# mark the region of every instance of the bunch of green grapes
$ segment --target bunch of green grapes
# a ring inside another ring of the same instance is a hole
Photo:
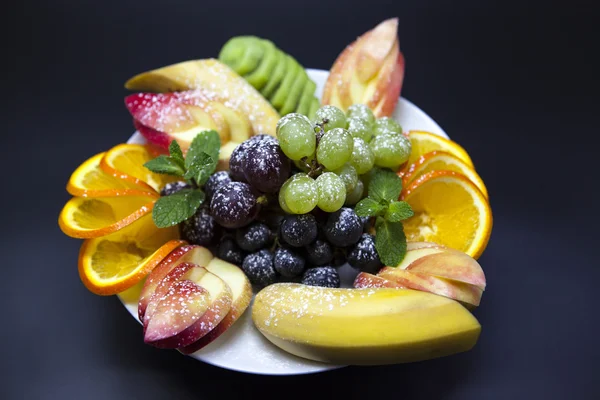
[[[294,214],[305,214],[317,207],[327,212],[335,212],[345,205],[354,205],[365,196],[365,178],[374,166],[395,169],[407,161],[411,151],[410,142],[402,133],[402,129],[396,121],[387,117],[376,119],[370,109],[361,103],[350,106],[346,114],[336,107],[327,105],[318,109],[312,121],[304,115],[295,113],[284,116],[277,124],[277,137],[282,150],[303,172],[294,175],[285,182],[279,193],[279,202],[284,211]]]

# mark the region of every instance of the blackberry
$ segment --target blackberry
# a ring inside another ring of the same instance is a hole
[[[306,285],[315,286],[327,287],[332,288],[336,288],[340,287],[340,280],[339,275],[336,269],[329,266],[319,267],[308,269],[304,274],[302,279],[302,283]]]
[[[329,215],[324,231],[328,241],[334,245],[340,247],[345,247],[355,244],[360,238],[363,232],[363,224],[361,220],[351,208],[344,207],[339,210]]]
[[[178,192],[184,189],[191,188],[191,185],[183,181],[175,181],[177,182],[168,183],[164,186],[160,193],[161,196],[168,196]]]
[[[349,264],[354,268],[364,272],[374,274],[378,272],[382,265],[375,247],[374,237],[372,235],[364,233],[359,240],[349,251],[347,259]]]
[[[209,246],[215,237],[216,235],[216,225],[215,221],[206,208],[202,207],[191,217],[183,222],[180,226],[181,237],[189,243],[204,246]]]
[[[206,195],[206,200],[209,202],[215,192],[219,187],[232,181],[231,177],[227,171],[218,171],[211,175],[207,181],[204,187],[204,191]]]
[[[300,253],[292,249],[280,247],[275,250],[274,257],[274,261],[273,261],[275,270],[281,275],[288,278],[299,276],[303,271],[305,267],[305,260]]]
[[[316,240],[305,247],[307,255],[307,259],[310,264],[317,266],[324,265],[330,263],[333,259],[333,249],[329,243],[320,239]]]
[[[239,248],[235,241],[232,237],[224,237],[221,241],[219,245],[217,250],[217,254],[218,258],[233,264],[240,266],[242,265],[245,255],[246,255],[244,251]]]
[[[261,249],[269,245],[273,240],[270,229],[265,223],[255,222],[245,227],[241,228],[236,231],[236,242],[241,249],[251,252]]]
[[[264,249],[246,256],[242,264],[242,269],[252,283],[261,286],[266,286],[275,282],[277,277],[276,271],[273,265],[273,256],[268,250]]]
[[[302,214],[300,215],[290,215],[285,217],[281,224],[280,231],[282,239],[288,244],[295,247],[300,247],[308,245],[316,239],[318,234],[316,218],[310,214]]]

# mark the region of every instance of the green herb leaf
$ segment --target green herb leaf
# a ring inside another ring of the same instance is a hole
[[[188,168],[204,153],[208,154],[213,160],[215,167],[219,157],[220,145],[220,139],[218,133],[213,130],[208,131],[204,131],[195,136],[188,150],[185,161],[185,166]]]
[[[177,141],[173,140],[169,145],[169,149],[170,157],[176,162],[183,168],[185,168],[185,163],[183,153]]]
[[[356,205],[354,211],[359,217],[363,217],[378,216],[381,212],[385,210],[385,206],[382,205],[378,202],[369,197],[366,197],[357,204]]]
[[[173,226],[187,219],[193,215],[202,203],[204,201],[205,195],[200,189],[184,189],[172,195],[161,197],[155,203],[152,214],[153,220],[157,227],[162,228]]]
[[[385,219],[390,222],[399,222],[406,219],[413,217],[414,213],[411,207],[407,202],[403,201],[391,201],[386,211],[385,215]]]
[[[174,160],[170,157],[164,155],[160,155],[160,156],[145,163],[144,166],[154,173],[164,174],[178,176],[183,176],[186,170]]]
[[[213,159],[209,154],[203,152],[197,155],[194,160],[189,166],[184,176],[185,179],[194,179],[199,186],[204,185],[214,170],[215,170],[216,164]]]
[[[383,201],[397,201],[402,190],[402,181],[394,172],[387,170],[377,170],[372,179],[369,185],[368,192],[368,196],[379,202]]]
[[[382,263],[386,266],[397,267],[405,257],[407,249],[406,236],[405,236],[402,223],[398,222],[391,222],[387,221],[382,217],[378,217],[376,223],[375,247]]]

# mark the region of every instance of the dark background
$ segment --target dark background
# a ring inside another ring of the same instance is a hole
[[[600,399],[597,295],[600,266],[592,251],[598,242],[596,198],[598,179],[592,168],[599,148],[593,144],[598,132],[598,34],[599,8],[595,1],[357,1],[185,1],[21,1],[4,10],[2,138],[4,142],[2,205],[2,298],[0,399],[166,399],[276,396],[285,399],[292,393],[311,398],[330,391],[341,398],[549,399]],[[490,192],[495,221],[490,245],[481,259],[489,284],[476,315],[484,327],[478,345],[468,353],[415,364],[367,368],[350,368],[309,376],[275,378],[241,374],[206,365],[172,351],[159,351],[143,344],[140,327],[121,306],[116,297],[104,298],[89,293],[79,281],[76,266],[79,241],[65,237],[57,227],[57,216],[68,196],[64,188],[71,171],[88,157],[127,139],[134,129],[123,105],[124,81],[137,72],[185,60],[214,56],[230,35],[253,34],[271,39],[281,48],[293,54],[305,66],[327,69],[346,44],[385,18],[400,16],[400,43],[408,64],[402,94],[430,114],[452,138],[468,149]]]

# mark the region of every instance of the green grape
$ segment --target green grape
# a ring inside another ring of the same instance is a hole
[[[370,144],[371,148],[375,157],[375,165],[388,168],[395,169],[408,160],[411,150],[410,140],[401,134],[387,134],[382,134],[375,137]]]
[[[346,114],[348,118],[354,118],[354,117],[363,119],[368,125],[372,128],[375,122],[375,117],[373,113],[369,108],[369,107],[363,104],[352,104],[348,109]]]
[[[283,196],[283,206],[281,199],[280,204],[284,209],[284,205],[289,211],[289,213],[298,214],[305,214],[313,210],[316,206],[318,202],[318,192],[317,185],[314,180],[307,175],[299,172],[287,180],[282,187],[280,191],[280,198]]]
[[[366,173],[373,168],[375,160],[374,154],[371,150],[370,146],[362,139],[355,137],[353,140],[354,145],[351,159],[350,164],[355,168],[357,173],[361,175]]]
[[[402,134],[402,128],[398,122],[393,119],[389,117],[383,117],[376,120],[374,126],[373,133],[375,136],[383,134]]]
[[[357,203],[363,198],[364,186],[363,182],[359,179],[354,189],[350,193],[346,195],[346,198],[345,205],[353,205]]]
[[[286,180],[280,189],[278,197],[279,204],[282,210],[287,213],[290,214],[292,213],[285,201],[284,194],[286,193],[287,187],[291,181],[292,179],[293,178],[288,178],[290,179]]]
[[[276,131],[280,147],[286,156],[293,160],[298,160],[303,157],[312,155],[315,151],[316,147],[316,136],[312,124],[308,118],[300,114],[292,113],[281,118],[277,124]]]
[[[323,123],[323,128],[326,132],[335,128],[346,128],[346,117],[344,113],[339,108],[330,105],[326,105],[319,108],[316,112],[314,120],[315,124],[319,124]]]
[[[330,172],[325,172],[315,180],[318,190],[318,201],[317,206],[322,210],[326,212],[334,212],[338,210],[343,206],[346,199],[346,189],[344,183],[341,178],[334,173]]]
[[[339,176],[344,183],[346,189],[346,193],[350,193],[356,185],[358,180],[358,175],[356,170],[353,166],[347,163],[340,168],[334,171],[333,172]]]
[[[369,142],[373,136],[372,129],[365,120],[357,117],[348,118],[348,127],[347,129],[352,136],[356,138],[360,138],[367,142]]]
[[[353,145],[353,138],[345,129],[339,128],[334,128],[323,135],[317,148],[317,161],[329,170],[334,170],[339,168],[349,161],[352,155]]]

